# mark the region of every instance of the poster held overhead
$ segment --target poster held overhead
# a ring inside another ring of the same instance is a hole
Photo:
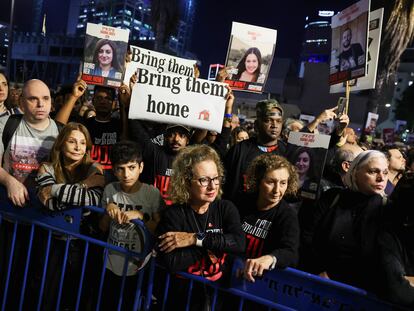
[[[225,81],[227,82],[233,90],[239,90],[259,93],[262,92],[268,76],[274,55],[276,43],[277,31],[273,29],[235,22],[233,22],[230,40],[225,63],[225,67],[230,67],[229,74],[229,79]]]
[[[182,76],[170,73],[162,73],[144,68],[137,68],[137,82],[133,87],[129,112],[129,119],[138,119],[164,123],[179,124],[185,125],[196,128],[205,129],[221,133],[223,121],[226,98],[228,90],[226,84],[187,76]]]
[[[365,126],[364,133],[367,135],[373,135],[375,132],[376,127],[379,116],[379,114],[368,112],[367,120]]]
[[[383,16],[384,9],[382,8],[370,13],[369,31],[368,38],[368,44],[367,67],[367,75],[353,80],[349,81],[352,91],[357,91],[375,88],[377,72],[381,35]],[[330,93],[345,93],[345,83],[339,83],[330,86]]]
[[[330,67],[329,85],[331,85],[361,77],[366,75],[368,36],[368,25],[370,0],[361,0],[340,12],[340,13],[332,17],[331,28],[332,26],[332,45]]]
[[[128,44],[129,30],[115,28],[109,26],[87,23],[85,39],[84,54],[82,69],[82,79],[89,84],[93,84],[114,87],[119,87],[123,79],[125,68],[125,58]]]
[[[167,73],[171,73],[184,76],[195,77],[195,71],[194,67],[196,64],[196,60],[185,59],[154,51],[131,45],[130,48],[130,60],[127,64],[125,73],[124,82],[127,86],[129,83],[130,77],[136,72],[138,68],[144,68],[160,74]]]

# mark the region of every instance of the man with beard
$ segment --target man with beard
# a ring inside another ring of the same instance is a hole
[[[190,136],[190,130],[187,126],[176,124],[168,125],[164,134],[164,141],[162,146],[159,145],[152,142],[147,130],[144,127],[141,121],[137,120],[129,120],[129,135],[130,139],[139,143],[143,151],[143,161],[145,164],[143,171],[141,180],[146,183],[151,184],[158,188],[166,204],[171,206],[172,202],[168,198],[167,192],[172,172],[172,163],[179,151],[189,144]]]
[[[360,43],[355,43],[351,44],[352,38],[352,32],[350,28],[346,28],[342,35],[342,51],[339,56],[340,71],[344,71],[348,70],[364,65],[365,61],[365,54],[362,48]]]
[[[238,201],[246,190],[246,170],[253,159],[262,154],[267,153],[272,153],[280,155],[285,155],[286,151],[286,145],[280,138],[283,122],[283,109],[275,99],[259,101],[256,106],[256,114],[255,129],[257,136],[248,139],[234,145],[228,152],[225,158],[224,163],[226,171],[226,182],[224,186],[224,192],[225,198],[232,200],[237,206],[241,206]],[[240,211],[240,215],[244,215],[243,211]]]

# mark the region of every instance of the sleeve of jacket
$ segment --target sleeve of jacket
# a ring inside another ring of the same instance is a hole
[[[232,202],[223,200],[219,203],[222,205],[220,209],[222,220],[222,225],[223,233],[207,233],[205,238],[203,242],[203,248],[205,248],[214,251],[229,252],[227,253],[240,254],[245,251],[245,235],[241,227],[240,217],[238,212],[235,206]]]
[[[161,261],[169,271],[174,272],[184,270],[195,263],[202,258],[202,250],[194,245],[190,247],[182,248],[175,248],[171,253],[158,252]],[[190,232],[189,227],[185,226],[186,218],[179,206],[173,205],[162,211],[160,221],[157,227],[156,234],[158,236],[168,232]]]
[[[277,244],[275,249],[270,253],[275,256],[277,260],[276,267],[280,268],[284,268],[288,266],[293,267],[297,265],[299,254],[298,256],[299,240],[300,232],[298,219],[295,211],[289,207],[285,207],[279,221],[272,225],[272,226],[276,225],[278,227],[274,229],[281,231],[281,237]]]

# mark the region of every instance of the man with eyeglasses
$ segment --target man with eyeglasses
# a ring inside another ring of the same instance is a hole
[[[225,197],[233,201],[238,206],[237,201],[246,190],[245,181],[245,173],[252,160],[263,153],[272,153],[280,155],[285,155],[286,151],[286,144],[280,139],[283,122],[283,110],[279,103],[273,99],[259,101],[256,106],[256,114],[255,129],[257,136],[248,139],[234,145],[228,152],[225,158],[224,162],[226,170],[226,182],[224,188],[224,193]],[[244,212],[240,211],[242,217]]]

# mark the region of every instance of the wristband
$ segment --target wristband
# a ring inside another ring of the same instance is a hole
[[[232,114],[231,113],[229,114],[228,113],[224,114],[224,117],[227,118],[232,118]]]
[[[277,261],[277,258],[273,255],[269,255],[272,257],[273,261],[269,268],[270,271],[274,269],[276,265]]]

